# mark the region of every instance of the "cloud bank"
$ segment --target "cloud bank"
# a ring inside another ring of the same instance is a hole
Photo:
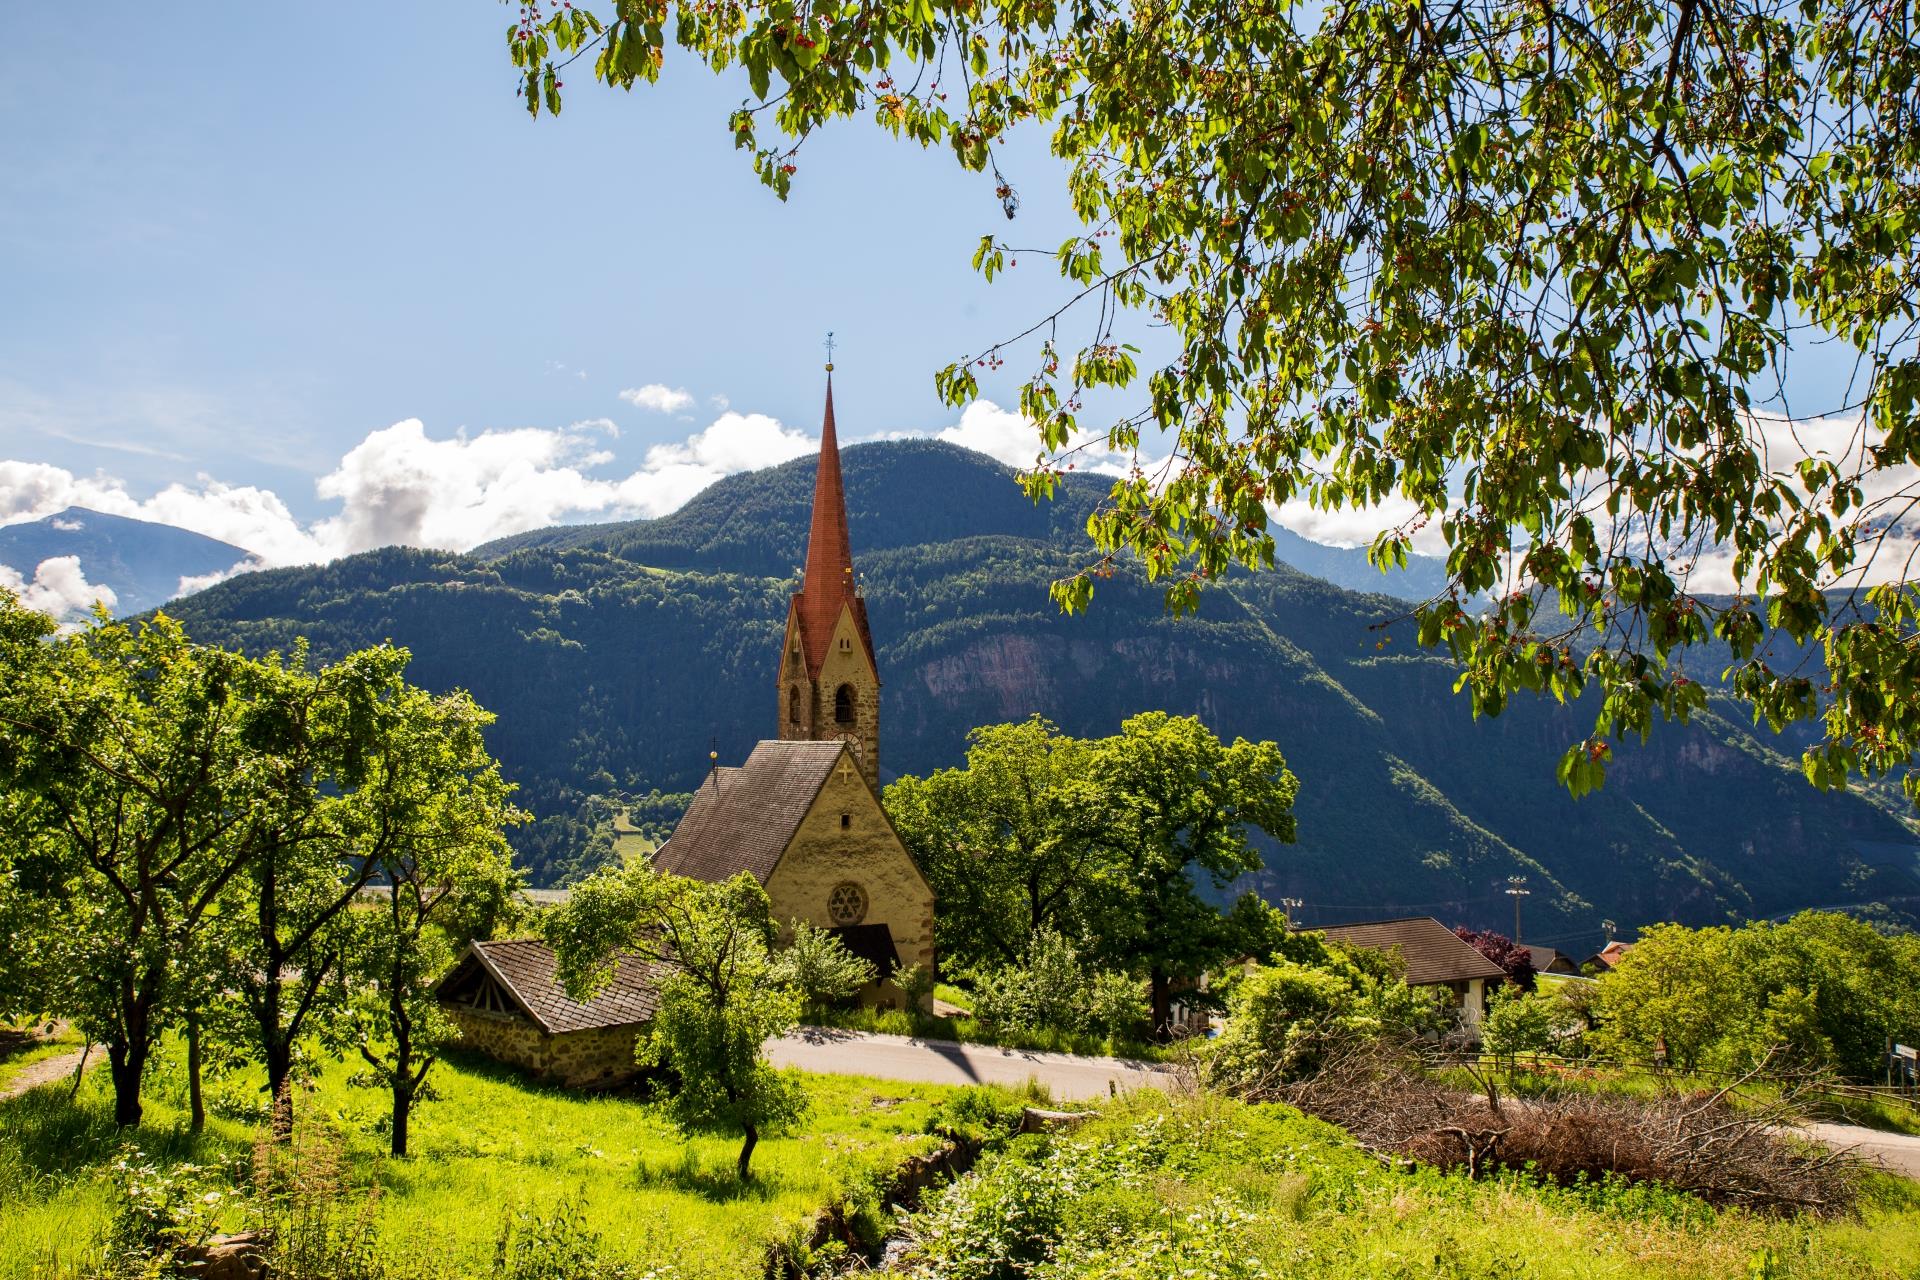
[[[618,428],[603,419],[559,429],[517,429],[435,438],[414,418],[372,432],[315,483],[318,496],[338,503],[338,514],[303,523],[271,489],[227,484],[207,474],[140,499],[119,478],[104,474],[81,475],[44,463],[0,459],[0,525],[39,519],[73,506],[172,525],[237,545],[251,554],[240,570],[322,562],[389,544],[463,551],[497,537],[569,521],[661,516],[728,474],[777,464],[813,451],[818,439],[765,415],[726,411],[686,439],[650,447],[638,468],[623,477],[604,474],[614,457],[606,446]],[[209,585],[220,576],[182,582],[182,593]]]
[[[27,608],[47,614],[64,624],[84,620],[96,601],[111,609],[117,604],[117,595],[110,587],[88,583],[77,556],[69,555],[45,559],[38,564],[30,581],[10,566],[0,564],[0,586],[16,595]]]

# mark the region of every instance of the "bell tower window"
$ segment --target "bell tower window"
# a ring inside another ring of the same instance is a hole
[[[834,716],[837,724],[850,725],[854,723],[854,693],[851,685],[843,684],[836,690]]]
[[[792,686],[789,691],[788,708],[788,718],[790,723],[797,726],[801,720],[801,712],[800,691],[798,686]]]

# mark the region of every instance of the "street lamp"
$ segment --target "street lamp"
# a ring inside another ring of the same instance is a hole
[[[1504,892],[1513,899],[1514,909],[1514,928],[1513,941],[1517,946],[1521,940],[1521,900],[1531,892],[1526,887],[1527,876],[1514,876],[1508,878],[1508,886]]]

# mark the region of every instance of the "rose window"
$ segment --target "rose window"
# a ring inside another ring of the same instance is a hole
[[[835,925],[846,926],[860,923],[866,913],[867,899],[863,889],[853,882],[843,882],[832,890],[828,899],[828,915]]]

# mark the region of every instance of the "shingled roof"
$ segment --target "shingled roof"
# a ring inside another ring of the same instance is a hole
[[[436,987],[436,994],[446,998],[474,977],[475,967],[490,975],[540,1029],[553,1034],[642,1023],[650,1020],[658,1008],[658,983],[666,968],[627,951],[620,954],[612,983],[584,1004],[570,998],[557,978],[557,958],[547,945],[534,939],[474,942]]]
[[[1406,964],[1406,981],[1411,987],[1483,979],[1501,979],[1506,972],[1431,916],[1412,917],[1325,927],[1318,930],[1328,937],[1348,944],[1381,950],[1399,947]]]
[[[847,746],[843,742],[760,741],[742,767],[716,770],[699,786],[689,807],[671,837],[653,855],[653,865],[662,872],[710,881],[721,881],[745,870],[764,885]]]

